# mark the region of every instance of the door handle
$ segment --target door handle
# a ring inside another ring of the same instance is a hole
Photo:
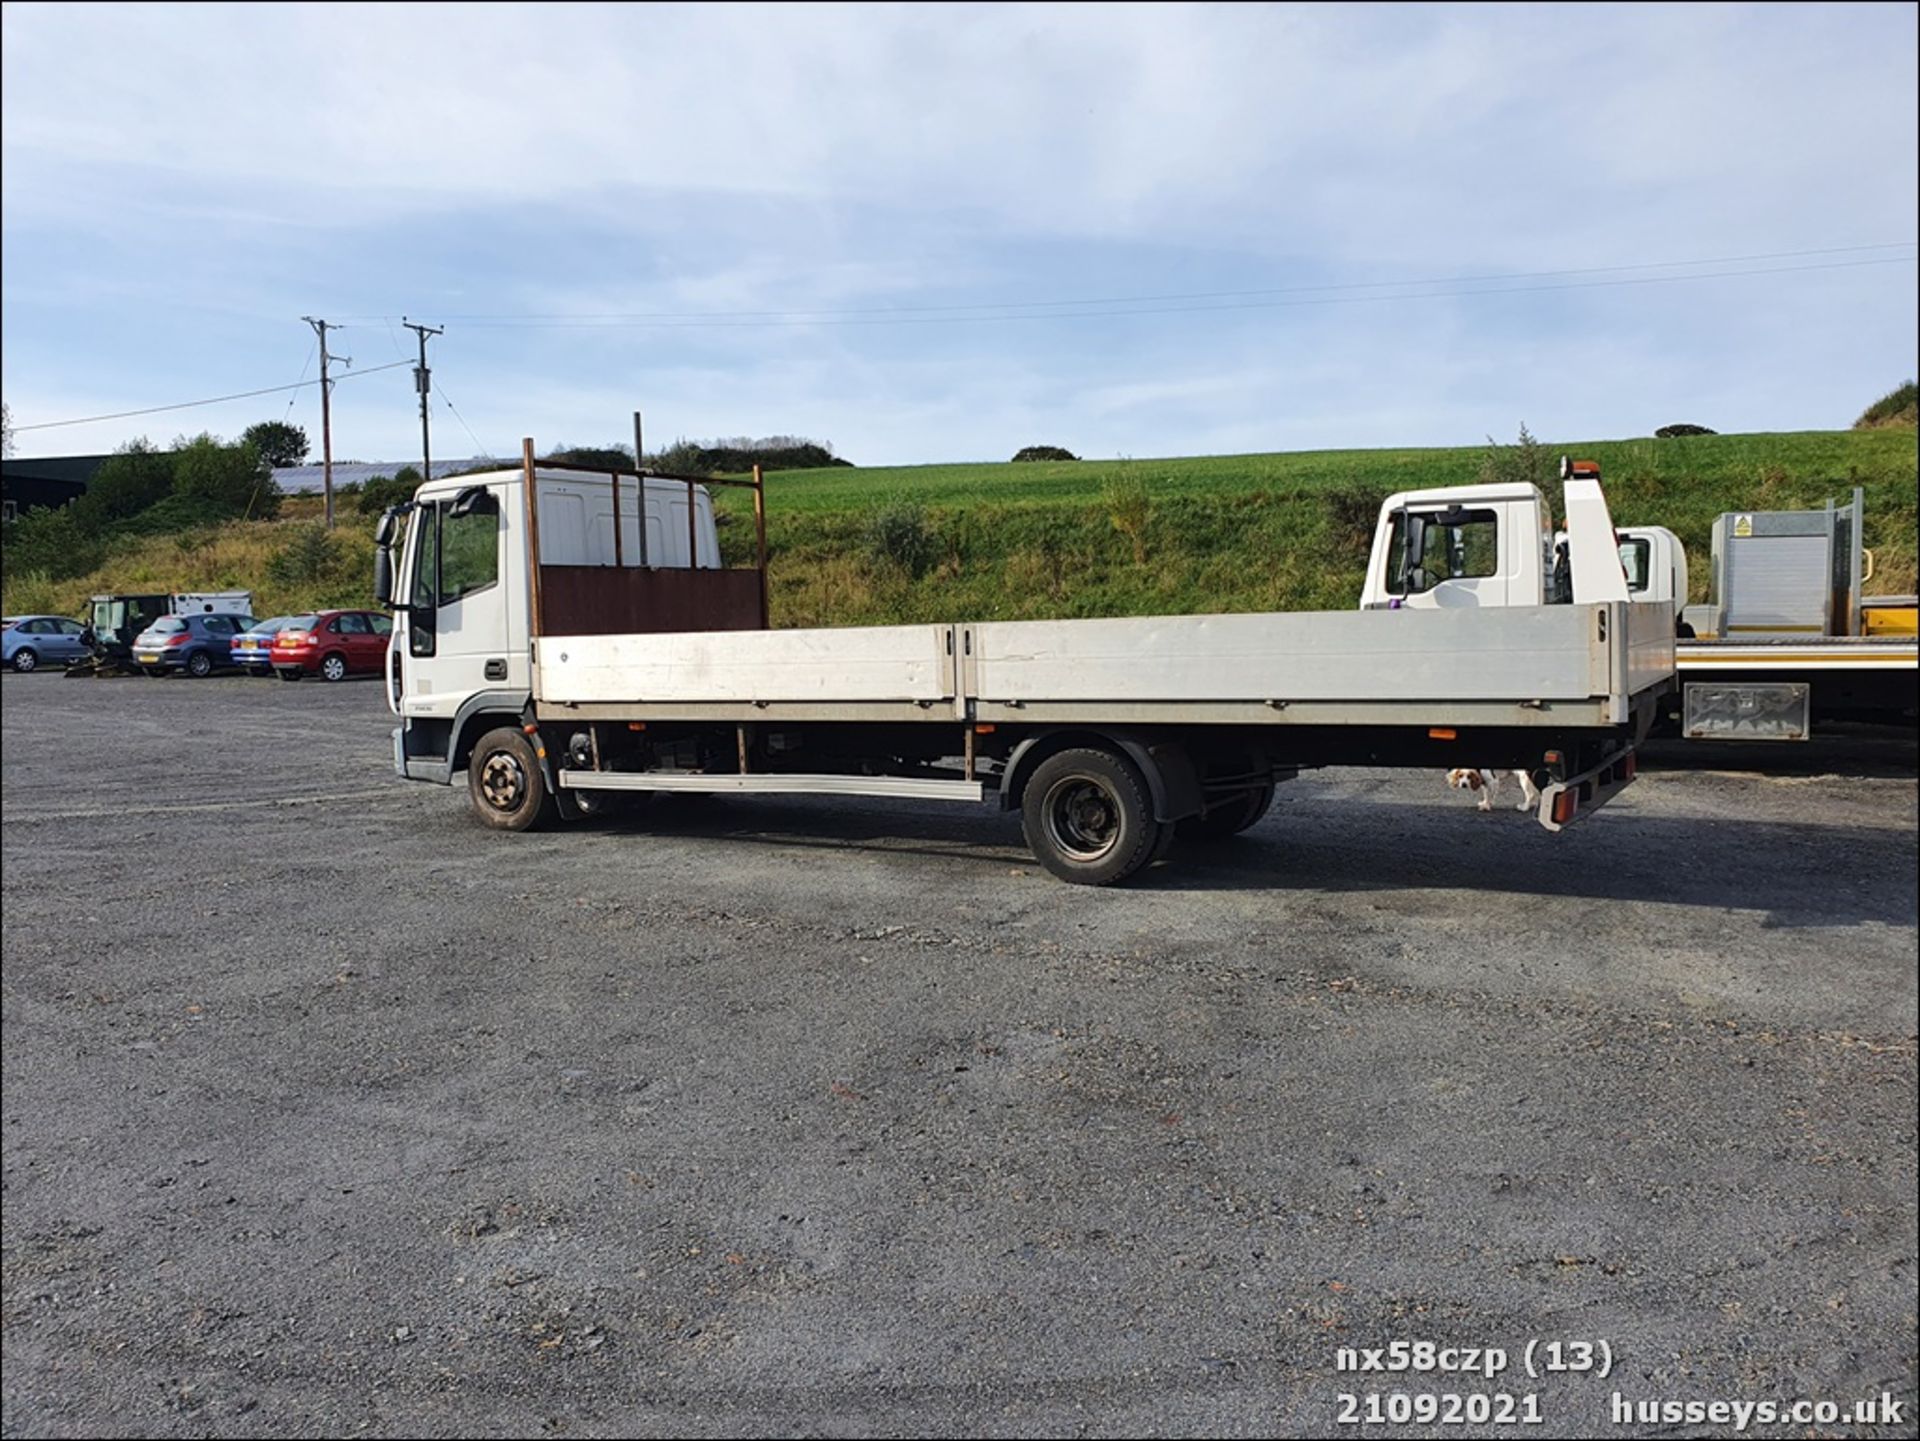
[[[484,675],[487,680],[497,680],[504,681],[507,677],[507,661],[502,658],[491,658],[486,661],[484,669]]]

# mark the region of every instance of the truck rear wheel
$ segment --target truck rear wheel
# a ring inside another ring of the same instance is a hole
[[[1074,884],[1105,885],[1121,881],[1150,862],[1158,852],[1169,828],[1156,820],[1146,782],[1130,760],[1105,750],[1078,748],[1061,752],[1041,762],[1026,784],[1022,804],[1025,840],[1043,866],[1056,876]]]
[[[1182,838],[1198,840],[1223,839],[1248,830],[1268,812],[1274,796],[1274,787],[1270,784],[1236,794],[1219,802],[1203,814],[1185,818],[1177,823]]]
[[[486,733],[473,748],[468,767],[469,799],[478,818],[491,828],[526,832],[552,820],[558,809],[529,740],[518,728],[502,727]]]

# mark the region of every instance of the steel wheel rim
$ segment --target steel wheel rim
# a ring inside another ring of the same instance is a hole
[[[488,756],[482,766],[480,788],[483,797],[491,807],[504,813],[510,813],[518,808],[526,795],[527,781],[525,770],[516,757],[506,752],[495,752]]]
[[[323,664],[322,668],[323,676],[330,681],[344,678],[346,670],[345,662],[337,657],[329,657]]]
[[[14,664],[17,671],[24,673],[32,672],[37,667],[37,658],[31,650],[23,650],[16,655]]]
[[[1118,797],[1111,789],[1089,776],[1069,776],[1055,783],[1044,798],[1041,815],[1050,846],[1077,863],[1094,864],[1111,853],[1119,844],[1122,827]]]

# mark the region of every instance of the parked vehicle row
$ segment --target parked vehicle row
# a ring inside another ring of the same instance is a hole
[[[331,682],[382,671],[393,622],[385,613],[353,609],[336,609],[257,620],[252,615],[231,613],[164,614],[154,618],[132,638],[128,654],[140,674],[204,677],[218,671],[236,669],[251,675],[277,674],[286,682],[312,675]],[[0,662],[22,674],[45,668],[60,669],[92,660],[87,627],[80,621],[60,616],[6,616],[0,636]]]

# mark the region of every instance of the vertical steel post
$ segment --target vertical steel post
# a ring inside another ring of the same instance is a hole
[[[754,464],[753,471],[756,538],[762,629],[770,629],[770,589],[767,568],[767,553],[763,471],[759,464]]]
[[[636,468],[639,473],[637,505],[638,541],[638,565],[643,569],[649,566],[647,526],[647,507],[648,489],[642,444],[642,413],[636,410],[633,414]]]
[[[624,566],[622,547],[620,504],[619,474],[616,470],[610,474],[610,483],[612,498],[612,513],[614,564],[617,569]]]
[[[534,440],[523,437],[523,468],[527,530],[529,625],[529,638],[537,638],[541,632],[540,572]]]

